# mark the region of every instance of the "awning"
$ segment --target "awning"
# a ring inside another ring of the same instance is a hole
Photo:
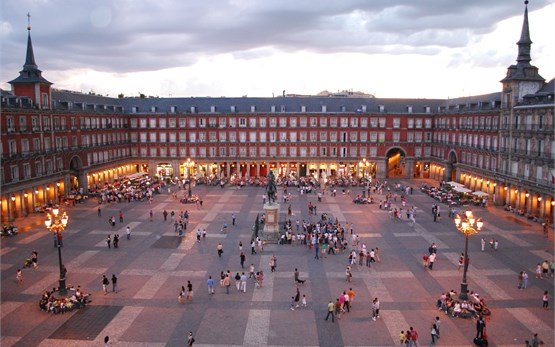
[[[488,196],[488,193],[486,193],[482,191],[476,191],[472,193],[474,195],[478,197],[483,197]]]
[[[464,185],[453,181],[451,181],[449,182],[446,183],[450,185],[453,187],[464,187]]]
[[[455,191],[461,193],[469,193],[473,191],[471,190],[460,186],[456,186],[452,189]]]

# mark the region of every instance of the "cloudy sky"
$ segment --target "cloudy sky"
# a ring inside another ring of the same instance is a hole
[[[31,12],[32,36],[36,61],[44,76],[58,88],[115,96],[120,93],[130,96],[142,93],[155,96],[269,96],[283,93],[315,94],[323,90],[335,91],[349,89],[371,93],[379,97],[417,97],[440,98],[466,96],[500,91],[499,80],[503,78],[507,67],[515,62],[524,6],[521,0],[206,0],[94,0],[2,0],[0,5],[1,79],[3,89],[11,89],[6,82],[16,77],[25,60],[27,12]],[[532,0],[529,9],[533,64],[539,67],[540,74],[548,80],[555,76],[555,46],[553,41],[555,9],[554,0]]]

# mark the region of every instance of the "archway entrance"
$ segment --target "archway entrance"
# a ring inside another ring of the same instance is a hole
[[[387,159],[387,178],[398,178],[405,177],[406,173],[405,160],[406,152],[399,148],[392,148],[386,153]]]
[[[451,151],[449,154],[448,159],[446,177],[447,177],[449,181],[455,181],[456,183],[457,174],[456,176],[456,171],[457,157],[455,151]]]
[[[79,156],[73,156],[70,161],[69,168],[70,181],[70,185],[69,190],[72,191],[78,191],[78,189],[86,186],[85,182],[80,182],[80,179],[83,179],[81,170],[82,166],[81,160]]]

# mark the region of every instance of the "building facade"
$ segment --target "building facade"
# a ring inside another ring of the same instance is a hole
[[[312,177],[322,182],[334,177],[367,178],[427,178],[464,183],[469,189],[486,192],[495,204],[511,206],[531,216],[553,220],[554,131],[553,120],[553,79],[547,84],[530,63],[531,42],[528,26],[528,14],[525,10],[517,63],[511,66],[502,82],[502,92],[479,96],[447,100],[437,99],[382,99],[370,97],[321,97],[303,96],[264,98],[112,98],[51,89],[51,83],[44,79],[35,61],[29,30],[26,60],[19,77],[11,81],[12,92],[2,92],[1,131],[2,158],[1,173],[3,222],[32,213],[35,208],[76,192],[86,193],[89,187],[111,182],[126,175],[139,172],[174,178],[214,179],[263,177],[272,169],[277,176]]]

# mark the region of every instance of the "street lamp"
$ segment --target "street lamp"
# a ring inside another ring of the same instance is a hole
[[[47,213],[47,219],[43,222],[48,230],[56,234],[58,252],[60,276],[59,281],[59,289],[60,294],[66,294],[67,292],[65,281],[66,272],[62,264],[61,247],[60,238],[61,240],[61,234],[67,226],[69,218],[65,212],[59,217],[59,209],[55,207],[52,211],[52,215]]]
[[[459,297],[462,300],[468,300],[468,289],[467,276],[466,278],[468,267],[468,242],[469,236],[479,233],[483,226],[483,220],[474,218],[472,211],[467,210],[462,218],[458,213],[454,219],[457,230],[458,230],[465,235],[464,265],[463,277],[461,285],[461,291]]]

